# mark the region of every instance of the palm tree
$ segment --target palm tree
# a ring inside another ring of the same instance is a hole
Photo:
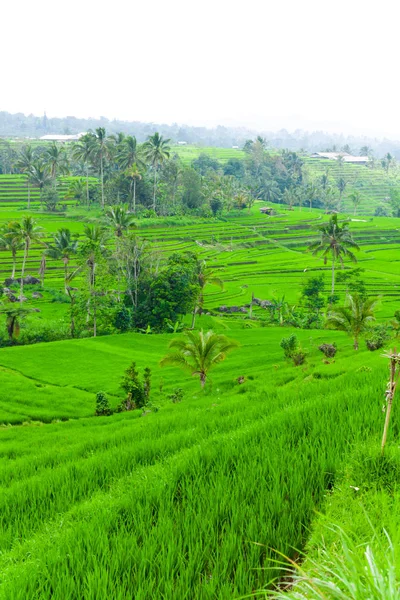
[[[349,194],[349,198],[353,204],[354,208],[354,217],[356,214],[357,208],[360,204],[362,200],[362,198],[360,192],[357,190],[356,190]]]
[[[207,285],[213,285],[219,287],[222,291],[223,287],[223,281],[215,275],[215,272],[211,270],[207,267],[206,261],[198,261],[197,274],[196,278],[200,289],[199,294],[196,300],[193,312],[191,328],[194,329],[196,316],[199,310],[203,308],[204,300],[204,290]]]
[[[323,190],[326,190],[329,184],[329,171],[327,170],[323,173],[320,179],[320,183]]]
[[[134,213],[136,212],[136,182],[141,180],[142,176],[139,170],[137,163],[133,163],[125,172],[125,175],[132,180],[131,183],[131,192],[132,202],[131,207]],[[132,186],[133,188],[133,195],[132,192]]]
[[[116,157],[118,165],[122,170],[126,170],[130,168],[135,164],[143,166],[142,162],[139,155],[139,148],[137,142],[136,137],[132,136],[126,136],[122,141]]]
[[[48,165],[41,160],[36,160],[33,164],[31,170],[28,175],[30,182],[33,186],[38,188],[40,193],[40,203],[42,207],[42,196],[44,188],[51,182],[51,177],[49,172]]]
[[[45,252],[47,256],[56,260],[62,260],[64,265],[64,281],[65,293],[68,294],[67,286],[68,284],[68,267],[71,256],[76,254],[78,246],[78,240],[73,238],[69,229],[65,228],[61,228],[54,236],[54,243],[49,245]]]
[[[335,329],[346,331],[354,340],[354,349],[359,350],[359,338],[366,330],[369,324],[375,320],[374,312],[379,301],[373,298],[365,299],[356,294],[354,295],[348,295],[346,305],[338,308],[333,312],[328,315],[326,325]]]
[[[85,259],[85,263],[88,268],[89,298],[87,309],[88,317],[93,314],[93,336],[96,337],[97,333],[97,312],[96,289],[96,271],[100,258],[105,255],[107,251],[106,243],[108,238],[107,231],[102,227],[98,225],[85,225],[84,230],[84,240],[82,246],[82,255]]]
[[[21,272],[20,295],[20,301],[22,304],[25,268],[30,248],[33,242],[39,241],[43,235],[43,231],[42,227],[38,226],[32,217],[23,217],[22,221],[16,225],[17,236],[23,244],[24,250],[24,254]]]
[[[18,231],[19,223],[15,221],[12,221],[2,227],[0,231],[0,250],[3,250],[11,252],[12,258],[12,271],[11,278],[14,279],[15,277],[16,265],[17,251],[23,248],[23,244],[19,236]]]
[[[72,157],[75,159],[84,163],[86,171],[86,193],[87,205],[89,208],[89,166],[93,158],[95,152],[96,144],[96,139],[94,135],[90,133],[88,133],[83,136],[80,139],[72,148]]]
[[[0,314],[4,314],[6,318],[6,327],[10,342],[14,343],[19,336],[20,332],[20,320],[30,313],[35,309],[26,308],[19,305],[11,304],[0,306]]]
[[[273,180],[268,180],[263,183],[262,188],[262,193],[264,197],[267,202],[274,202],[279,198],[280,194],[280,190],[278,184]]]
[[[293,206],[296,202],[297,199],[294,188],[285,188],[285,189],[282,196],[282,201],[289,206],[289,210],[293,210]]]
[[[227,354],[238,346],[238,342],[228,339],[225,335],[215,334],[212,330],[205,333],[202,331],[198,332],[187,332],[184,338],[173,340],[168,346],[175,351],[164,357],[160,363],[161,366],[170,364],[179,366],[191,372],[192,376],[199,376],[201,388],[204,388],[209,371],[217,364],[225,360]]]
[[[305,195],[308,200],[309,204],[310,211],[312,210],[312,206],[313,200],[314,200],[318,197],[318,193],[319,191],[317,186],[316,186],[312,183],[311,183],[306,186]]]
[[[158,167],[170,157],[170,146],[168,145],[171,139],[165,139],[157,132],[150,136],[144,144],[143,149],[144,155],[146,159],[150,164],[153,170],[154,174],[153,199],[153,210],[156,210],[157,175]]]
[[[336,186],[339,191],[339,210],[341,210],[342,201],[342,197],[347,185],[347,181],[342,177],[339,177],[336,182]]]
[[[56,187],[57,181],[57,173],[59,172],[64,175],[68,174],[68,164],[66,155],[64,147],[61,146],[54,141],[50,146],[43,154],[43,159],[49,170],[50,174],[54,187]]]
[[[21,151],[18,155],[15,165],[19,170],[27,175],[28,199],[27,206],[29,210],[30,207],[30,201],[31,181],[29,175],[31,171],[34,164],[35,158],[35,153],[31,145],[26,145]]]
[[[389,174],[389,170],[391,165],[394,160],[394,158],[389,152],[385,155],[384,160],[385,166],[387,173],[388,174]]]
[[[107,144],[107,137],[105,128],[100,127],[95,130],[95,133],[90,133],[93,137],[93,151],[91,155],[92,161],[98,160],[98,163],[100,167],[101,198],[101,203],[103,209],[105,204],[104,197],[104,159],[110,155],[110,150]]]
[[[332,280],[331,295],[334,296],[335,280],[335,265],[338,260],[343,267],[344,258],[348,258],[356,264],[357,260],[351,249],[359,250],[359,246],[354,241],[348,227],[348,222],[344,222],[341,226],[338,222],[337,215],[332,215],[328,222],[320,226],[321,235],[319,240],[312,243],[308,246],[308,250],[312,252],[314,256],[322,252],[325,265],[330,255],[332,262]]]
[[[119,238],[123,236],[124,232],[136,226],[133,221],[134,217],[128,214],[126,209],[122,206],[116,206],[109,208],[106,212],[106,217],[107,221],[113,228],[115,232],[116,237]]]

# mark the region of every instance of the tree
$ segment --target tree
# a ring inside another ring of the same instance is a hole
[[[295,189],[293,188],[285,188],[285,189],[282,195],[282,201],[289,206],[289,210],[293,210],[293,207],[296,202],[297,198],[296,196]]]
[[[269,202],[274,202],[279,199],[280,194],[280,190],[278,184],[273,180],[266,180],[262,185],[261,193],[263,194],[266,201]]]
[[[201,387],[204,388],[209,372],[214,366],[226,359],[228,353],[238,347],[238,343],[212,331],[205,333],[202,331],[198,332],[187,332],[182,339],[175,339],[168,345],[173,351],[162,359],[160,366],[170,365],[176,365],[190,371],[191,375],[199,377]]]
[[[121,206],[117,206],[111,207],[106,211],[106,219],[108,223],[114,230],[116,237],[118,238],[122,237],[124,233],[129,229],[136,227],[134,223],[134,217],[131,215],[129,215],[125,207]]]
[[[326,173],[323,173],[320,179],[320,183],[323,190],[327,190],[326,189],[329,185],[329,173],[327,169],[325,172]]]
[[[367,145],[365,145],[360,148],[359,156],[367,156],[369,157],[372,153],[372,147]]]
[[[313,202],[318,196],[319,191],[317,186],[316,186],[312,183],[311,183],[306,186],[305,191],[305,196],[309,203],[310,212],[312,210],[312,206]]]
[[[11,252],[12,258],[12,271],[11,278],[14,279],[15,277],[17,251],[23,248],[23,243],[19,235],[19,223],[15,221],[11,221],[5,225],[0,229],[0,250],[3,250]]]
[[[122,141],[116,157],[119,167],[124,171],[128,170],[135,164],[143,168],[143,161],[141,161],[139,153],[139,147],[137,143],[136,137],[132,136],[126,136]]]
[[[42,207],[42,196],[44,188],[51,182],[51,179],[49,171],[48,166],[42,159],[37,159],[33,164],[31,170],[28,175],[31,184],[39,189],[40,197],[40,203]]]
[[[394,188],[390,190],[389,201],[390,204],[393,212],[393,216],[399,218],[400,216],[400,190]]]
[[[389,175],[389,170],[394,160],[394,158],[389,152],[385,155],[384,160],[384,168],[386,168],[387,175],[388,173]]]
[[[35,160],[36,154],[33,149],[31,145],[25,145],[22,149],[18,155],[15,165],[19,170],[27,175],[28,198],[27,203],[27,208],[30,209],[30,199],[31,183],[30,174],[32,170]]]
[[[5,315],[6,319],[6,327],[10,342],[14,342],[19,336],[20,332],[20,323],[23,318],[27,315],[34,311],[32,309],[19,306],[21,305],[10,304],[0,306],[0,314]]]
[[[355,190],[348,196],[354,207],[354,217],[356,214],[357,208],[360,204],[362,200],[362,198],[361,193],[357,190]]]
[[[342,198],[345,191],[347,185],[347,181],[342,177],[341,177],[336,180],[336,186],[339,192],[339,210],[341,210],[342,202]]]
[[[68,163],[64,147],[60,145],[53,141],[49,148],[48,147],[42,156],[45,164],[48,168],[54,187],[56,187],[57,177],[58,172],[64,175],[68,173]]]
[[[98,160],[100,169],[101,198],[101,205],[103,209],[105,204],[104,199],[104,161],[106,157],[110,155],[109,149],[107,145],[107,137],[105,128],[100,127],[95,130],[95,133],[91,133],[93,136],[93,151],[91,154],[92,160]]]
[[[79,141],[73,146],[72,151],[72,157],[78,161],[82,161],[85,167],[86,173],[86,195],[87,205],[89,208],[89,166],[92,160],[95,153],[96,144],[96,140],[94,134],[88,133],[81,137]]]
[[[97,336],[97,309],[98,299],[96,286],[98,265],[107,253],[107,248],[106,244],[108,237],[106,230],[102,227],[97,225],[85,225],[84,230],[84,239],[80,253],[84,260],[84,264],[87,268],[88,278],[89,296],[87,304],[87,318],[93,316],[93,337]]]
[[[22,304],[23,298],[24,277],[25,271],[26,263],[31,245],[32,243],[40,240],[43,235],[43,231],[42,227],[38,226],[32,217],[23,217],[22,221],[18,225],[16,229],[18,239],[22,242],[24,249],[24,254],[21,272],[20,295],[20,301]]]
[[[199,293],[196,299],[193,311],[191,328],[194,329],[195,324],[196,314],[203,308],[204,300],[204,290],[207,285],[213,285],[219,287],[222,291],[223,287],[223,281],[215,275],[215,272],[208,268],[206,261],[202,260],[203,261],[198,261],[196,272],[199,289]]]
[[[131,208],[135,214],[136,211],[136,183],[142,179],[142,176],[138,167],[137,163],[133,163],[125,172],[126,176],[131,179],[131,198],[132,196]],[[132,186],[133,188],[133,195],[132,192]]]
[[[338,308],[333,312],[329,314],[325,326],[347,332],[354,340],[354,349],[359,350],[359,339],[362,334],[365,333],[370,323],[375,320],[375,316],[374,312],[378,303],[376,299],[370,298],[364,299],[357,294],[353,295],[348,295],[346,305]]]
[[[157,132],[150,136],[149,136],[143,147],[143,152],[146,159],[150,164],[153,170],[154,175],[153,198],[153,210],[156,210],[157,177],[158,167],[170,157],[170,152],[169,139],[165,139]]]
[[[337,215],[332,215],[328,222],[319,227],[321,234],[319,240],[314,242],[309,245],[308,250],[313,252],[313,256],[322,253],[325,265],[330,255],[332,262],[332,280],[331,295],[334,296],[335,280],[335,265],[338,260],[343,267],[344,258],[348,258],[356,264],[357,260],[352,250],[359,250],[359,246],[354,241],[349,230],[348,222],[345,222],[340,226]]]
[[[54,236],[54,243],[46,248],[46,255],[54,259],[63,261],[64,267],[64,279],[65,293],[68,294],[68,267],[71,256],[77,253],[78,245],[78,240],[73,238],[69,229],[65,228],[61,228]]]

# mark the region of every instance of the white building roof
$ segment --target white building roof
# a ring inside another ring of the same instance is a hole
[[[45,135],[40,137],[41,140],[48,141],[76,141],[80,139],[84,134],[85,136],[85,132],[81,132],[81,133],[69,135],[61,134],[51,134]]]

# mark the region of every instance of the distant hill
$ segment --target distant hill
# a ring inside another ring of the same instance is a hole
[[[400,141],[385,139],[370,138],[365,136],[348,136],[320,131],[309,132],[301,130],[290,132],[285,129],[277,131],[257,131],[242,127],[231,127],[219,126],[212,128],[176,124],[148,123],[133,121],[111,120],[105,117],[84,119],[71,116],[59,118],[50,118],[46,116],[25,115],[21,113],[12,114],[4,111],[0,111],[0,137],[7,138],[11,137],[38,138],[47,134],[74,134],[103,126],[109,134],[122,132],[136,136],[139,142],[143,142],[147,137],[157,131],[174,142],[186,142],[190,144],[227,148],[234,146],[242,147],[246,140],[261,135],[267,139],[270,147],[278,149],[285,149],[309,152],[340,149],[346,146],[350,146],[351,152],[358,155],[362,146],[370,146],[376,157],[383,157],[388,151],[400,160]]]

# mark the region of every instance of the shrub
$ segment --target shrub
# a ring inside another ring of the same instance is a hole
[[[370,327],[365,337],[366,347],[371,351],[373,351],[382,348],[390,338],[390,335],[387,328],[385,324],[377,324]]]
[[[298,347],[298,340],[295,334],[291,334],[288,338],[283,338],[280,343],[280,347],[283,349],[285,358],[292,358]]]
[[[175,403],[179,403],[183,400],[184,394],[184,392],[182,388],[176,388],[172,393],[168,395],[168,399],[172,402]]]
[[[295,366],[298,366],[305,363],[306,357],[306,353],[302,349],[299,344],[298,340],[295,334],[291,334],[288,338],[282,338],[280,345],[284,351],[285,358],[292,359]]]
[[[101,391],[96,394],[96,408],[95,415],[98,416],[107,416],[112,414],[111,407],[110,409],[109,401],[107,395],[103,392]]]
[[[143,383],[140,379],[139,373],[136,368],[136,363],[132,362],[130,366],[126,371],[121,384],[122,389],[126,392],[127,395],[125,400],[119,405],[118,410],[119,412],[132,410],[136,408],[143,408],[148,403],[150,394],[151,384],[151,372],[148,367],[145,369],[144,374]]]
[[[386,217],[390,216],[390,212],[388,208],[384,206],[378,206],[375,211],[374,216],[381,217]]]
[[[114,325],[116,329],[122,332],[126,332],[131,328],[132,324],[132,312],[126,306],[122,306],[118,311],[115,316]]]
[[[337,349],[337,348],[335,343],[331,344],[325,343],[321,345],[317,348],[328,358],[332,358],[336,355]]]

